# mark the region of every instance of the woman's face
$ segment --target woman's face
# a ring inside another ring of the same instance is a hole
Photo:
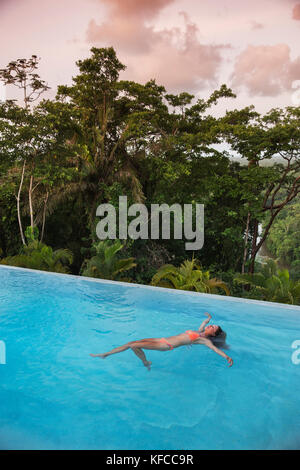
[[[211,336],[215,336],[216,331],[218,330],[218,326],[216,325],[210,325],[205,328],[205,333]]]

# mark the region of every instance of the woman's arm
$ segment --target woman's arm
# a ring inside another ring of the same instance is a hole
[[[203,321],[198,330],[198,331],[202,332],[203,331],[205,326],[208,324],[212,317],[211,316],[208,312],[205,312],[205,314],[206,314],[208,318]]]
[[[233,364],[233,359],[228,356],[221,350],[216,347],[209,339],[206,339],[202,344],[206,345],[207,347],[211,349],[218,354],[223,357],[228,361],[230,368]]]

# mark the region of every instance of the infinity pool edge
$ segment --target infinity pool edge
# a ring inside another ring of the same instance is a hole
[[[53,275],[60,276],[93,282],[112,285],[116,284],[128,287],[133,287],[142,288],[182,295],[186,295],[201,296],[207,298],[230,301],[272,306],[279,308],[298,310],[300,314],[300,306],[292,304],[288,304],[273,302],[251,299],[247,299],[239,297],[227,296],[223,295],[202,293],[193,291],[187,291],[178,289],[174,289],[156,286],[118,281],[109,280],[89,277],[71,274],[53,272],[27,268],[5,265],[0,265],[0,267],[5,269],[26,271],[30,272],[39,273],[46,275]]]

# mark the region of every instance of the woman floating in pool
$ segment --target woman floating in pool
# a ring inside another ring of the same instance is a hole
[[[100,357],[104,359],[108,356],[130,349],[140,358],[145,366],[150,370],[151,362],[146,359],[143,349],[148,350],[166,351],[174,349],[181,346],[195,344],[201,344],[206,346],[227,360],[231,367],[234,361],[222,351],[213,344],[217,342],[221,344],[225,344],[226,333],[222,330],[220,326],[214,325],[206,326],[209,322],[211,318],[210,314],[206,313],[208,318],[204,320],[198,330],[196,331],[189,330],[183,333],[165,338],[149,338],[136,341],[132,341],[122,346],[113,349],[107,353],[97,354],[91,354],[92,357]]]

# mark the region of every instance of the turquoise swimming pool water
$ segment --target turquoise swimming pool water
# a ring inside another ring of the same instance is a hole
[[[6,267],[0,267],[0,339],[6,347],[6,364],[0,364],[0,448],[5,449],[288,449],[300,449],[300,396],[299,392],[300,366],[292,362],[292,343],[300,338],[300,308],[228,298],[145,287]],[[88,353],[99,353],[138,338],[168,336],[190,329],[197,329],[204,318],[205,310],[212,314],[214,323],[220,324],[227,333],[228,353],[235,361],[230,369],[225,360],[204,346],[182,347],[169,352],[147,351],[147,356],[152,362],[152,369],[149,373],[131,350],[104,359],[92,359]]]

